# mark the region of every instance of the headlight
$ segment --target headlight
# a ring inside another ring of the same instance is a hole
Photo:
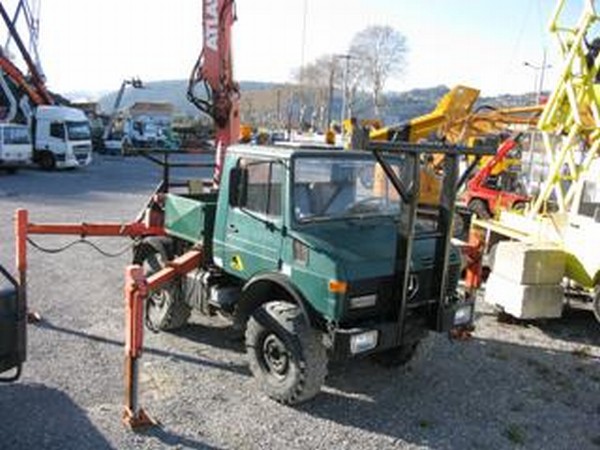
[[[366,308],[370,307],[375,306],[376,302],[376,294],[369,294],[371,295],[366,295],[355,297],[350,298],[350,302],[349,305],[350,309]]]
[[[458,326],[467,324],[471,322],[473,317],[473,305],[469,304],[460,306],[456,309],[454,317],[454,326]]]
[[[351,336],[350,343],[350,349],[352,354],[356,354],[370,350],[376,347],[378,338],[378,330],[372,330]]]

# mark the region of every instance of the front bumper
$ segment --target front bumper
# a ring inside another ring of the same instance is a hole
[[[86,166],[91,163],[91,154],[88,153],[84,154],[55,154],[56,166],[58,168],[73,168]]]
[[[412,342],[416,342],[425,337],[430,330],[438,332],[448,332],[457,328],[468,328],[472,326],[474,318],[474,301],[462,299],[451,303],[440,309],[435,317],[424,317],[412,315],[407,316],[402,335],[399,322],[370,322],[351,327],[335,327],[330,330],[326,343],[329,348],[332,359],[337,360],[345,359],[356,356],[374,353],[403,345]],[[362,347],[356,343],[361,340],[376,331],[376,338],[373,346],[366,345]]]

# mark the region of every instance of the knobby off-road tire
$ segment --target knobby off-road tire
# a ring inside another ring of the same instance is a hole
[[[261,388],[270,398],[287,405],[297,404],[308,400],[318,394],[327,374],[327,358],[326,351],[319,339],[318,332],[312,329],[303,316],[299,307],[288,302],[280,301],[271,301],[258,308],[252,315],[247,325],[245,339],[250,368]]]
[[[187,323],[191,313],[191,307],[184,301],[179,281],[174,281],[151,293],[146,300],[145,317],[146,326],[154,332],[174,330],[183,326]],[[147,277],[165,267],[167,261],[173,258],[167,240],[159,238],[151,238],[144,241],[134,248],[133,263],[141,265]]]
[[[415,342],[413,343],[407,344],[379,352],[372,355],[372,358],[374,362],[383,367],[390,368],[400,367],[406,365],[413,357],[415,355],[420,342]]]
[[[403,366],[410,362],[414,358],[418,351],[425,353],[427,349],[423,349],[423,343],[427,340],[428,332],[425,328],[425,323],[421,320],[413,319],[405,322],[404,341],[403,345],[379,352],[371,355],[372,361],[383,367],[390,368],[394,368]]]

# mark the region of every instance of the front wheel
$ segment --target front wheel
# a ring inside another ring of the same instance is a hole
[[[56,167],[56,160],[54,156],[51,152],[45,151],[40,155],[38,163],[43,170],[50,171],[55,169]]]
[[[492,215],[487,205],[482,199],[476,198],[471,200],[468,205],[468,209],[475,214],[478,219],[488,220],[492,218]]]
[[[593,301],[593,308],[594,314],[598,322],[600,322],[600,285],[597,285],[595,289]]]
[[[251,317],[247,325],[246,334],[246,345],[250,368],[261,388],[269,397],[284,404],[292,405],[306,401],[318,394],[327,374],[327,358],[325,348],[321,343],[318,335],[305,320],[299,307],[285,301],[271,301],[258,308]]]
[[[415,343],[406,344],[376,353],[372,355],[373,361],[383,367],[392,368],[404,366],[413,358],[418,348],[419,342],[413,342]]]

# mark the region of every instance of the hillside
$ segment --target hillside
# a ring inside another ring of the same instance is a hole
[[[240,82],[242,94],[241,101],[242,121],[250,122],[261,125],[285,124],[290,116],[295,123],[295,118],[299,117],[301,109],[306,122],[325,123],[324,109],[314,106],[326,104],[324,92],[310,89],[300,90],[297,86],[264,82]],[[424,89],[415,89],[404,92],[390,92],[386,94],[382,115],[385,123],[397,123],[426,113],[432,110],[441,96],[449,90],[445,85]],[[198,110],[186,99],[187,80],[171,80],[146,83],[144,89],[127,89],[120,107],[125,108],[138,101],[169,102],[173,104],[177,115],[198,116]],[[480,99],[481,104],[500,106],[510,106],[527,104],[531,97],[530,93],[520,95],[505,95]],[[373,110],[366,94],[358,97],[355,106],[355,114],[359,117],[374,117]],[[110,112],[116,96],[116,91],[103,96],[98,100],[102,112]],[[334,94],[332,119],[337,120],[340,115],[342,99],[340,94],[337,90]]]

